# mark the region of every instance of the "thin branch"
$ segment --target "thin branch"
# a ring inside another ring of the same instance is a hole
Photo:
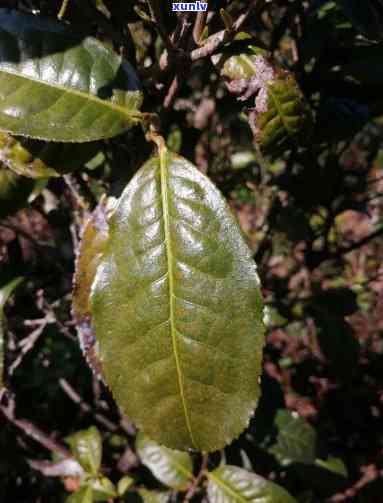
[[[339,249],[337,252],[334,252],[334,257],[338,256],[339,255],[343,255],[355,250],[367,244],[372,240],[379,236],[383,235],[383,226],[382,226],[364,238],[356,242],[351,244],[350,246]]]
[[[1,405],[0,410],[8,421],[17,427],[25,434],[50,451],[58,453],[66,458],[70,458],[71,456],[70,452],[66,448],[59,444],[48,435],[30,422],[23,419],[17,419],[14,414],[15,406],[15,402],[13,397],[8,397],[8,406]]]
[[[78,405],[81,410],[85,413],[90,413],[101,425],[105,427],[110,431],[114,432],[118,430],[118,426],[105,417],[104,415],[100,413],[94,412],[91,406],[86,402],[83,399],[77,392],[68,382],[65,378],[59,379],[59,384],[62,389],[71,400]]]
[[[186,503],[190,501],[198,490],[200,483],[204,476],[205,476],[208,464],[208,454],[203,454],[202,460],[199,472],[197,476],[194,479],[187,492],[183,501],[183,503]]]
[[[162,7],[159,2],[159,0],[147,0],[151,15],[152,19],[156,24],[156,27],[161,38],[166,48],[170,52],[176,49],[172,41],[167,32],[163,22],[162,13]]]
[[[259,10],[265,2],[265,0],[253,0],[245,12],[239,16],[233,25],[232,29],[230,30],[225,29],[210,36],[206,41],[203,46],[192,51],[190,57],[193,62],[202,58],[210,56],[232,39],[241,28],[252,12],[257,7]]]

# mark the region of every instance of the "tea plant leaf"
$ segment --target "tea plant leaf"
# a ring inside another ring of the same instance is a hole
[[[106,380],[119,406],[152,439],[171,448],[183,450],[190,448],[205,451],[216,450],[229,443],[244,430],[260,396],[259,384],[263,343],[262,304],[256,267],[236,221],[223,197],[212,183],[185,159],[162,149],[160,157],[151,158],[137,173],[124,191],[110,220],[110,236],[92,288],[92,318]]]
[[[212,60],[222,77],[226,80],[229,91],[237,95],[239,100],[245,101],[255,96],[254,107],[250,109],[249,122],[258,144],[265,153],[275,156],[279,154],[291,144],[299,144],[309,137],[312,126],[312,115],[309,106],[292,73],[275,66],[268,57],[266,51],[250,44],[243,46],[241,52],[233,54],[224,53],[213,56]],[[242,44],[247,42],[247,34],[241,34]]]
[[[100,148],[98,142],[88,142],[84,144],[48,143],[42,141],[21,137],[17,138],[6,133],[0,133],[0,160],[7,168],[20,175],[31,178],[38,179],[43,178],[58,177],[64,174],[81,168],[96,155]]]
[[[3,387],[4,363],[4,325],[5,323],[3,310],[6,303],[8,299],[16,287],[25,279],[21,277],[17,277],[8,283],[4,285],[0,289],[0,393]]]
[[[79,431],[66,439],[71,448],[72,453],[76,459],[88,474],[97,475],[101,465],[102,449],[102,441],[100,433],[96,427],[93,426],[86,430]]]
[[[111,481],[106,477],[98,477],[87,480],[87,484],[92,488],[92,497],[94,502],[110,501],[112,499],[117,497],[117,492],[115,487]]]
[[[191,457],[188,453],[173,450],[159,445],[151,440],[143,434],[138,434],[136,441],[136,450],[143,464],[149,468],[157,479],[167,486],[177,490],[186,490],[193,476],[193,465]]]
[[[107,213],[107,205],[111,201],[104,197],[100,202],[84,226],[82,233],[81,243],[77,255],[75,266],[75,272],[73,280],[72,307],[73,314],[76,324],[81,349],[88,363],[97,376],[102,377],[102,372],[101,363],[97,351],[94,334],[91,325],[91,315],[90,296],[91,286],[95,276],[97,268],[102,258],[108,236]]]
[[[121,133],[140,121],[139,109],[142,99],[138,79],[131,65],[122,59],[109,48],[96,39],[75,34],[61,23],[4,9],[0,9],[0,130],[14,134],[53,141],[82,142],[111,137]]]
[[[78,490],[70,495],[65,501],[65,503],[91,503],[93,502],[92,491],[91,487],[87,486],[83,486]]]
[[[144,503],[167,503],[169,500],[170,496],[170,492],[148,490],[148,489],[143,488],[138,490],[138,493]]]
[[[275,421],[278,431],[276,442],[270,449],[282,465],[287,465],[293,462],[297,462],[310,464],[315,462],[316,454],[316,432],[312,426],[296,414],[286,410],[278,410]]]
[[[206,473],[209,479],[207,491],[208,497],[210,503],[243,503],[247,502],[258,503],[296,503],[296,501],[284,488],[257,475],[235,466],[223,465],[213,471]]]

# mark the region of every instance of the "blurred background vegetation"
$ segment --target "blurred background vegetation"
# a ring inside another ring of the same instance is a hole
[[[356,2],[274,0],[249,17],[243,29],[272,54],[276,63],[293,72],[312,110],[315,126],[308,145],[291,145],[276,156],[259,159],[244,112],[245,105],[230,94],[208,56],[183,69],[178,91],[168,99],[175,69],[162,72],[155,68],[164,49],[154,23],[142,18],[148,13],[146,2],[118,0],[72,0],[67,9],[65,20],[111,44],[137,68],[145,93],[144,111],[157,112],[169,147],[191,160],[217,184],[229,201],[254,252],[262,282],[268,321],[261,403],[246,432],[223,452],[209,457],[209,465],[215,466],[224,455],[228,463],[248,469],[282,485],[300,502],[382,502],[383,318],[383,126],[381,25],[383,9],[380,1],[366,1],[362,12]],[[0,292],[3,299],[15,288],[4,310],[6,374],[7,393],[3,394],[0,410],[0,501],[9,503],[60,502],[79,487],[77,477],[52,477],[52,463],[75,446],[73,435],[84,430],[102,450],[100,472],[115,485],[124,476],[130,499],[137,494],[151,502],[163,485],[143,463],[135,448],[136,430],[127,417],[123,419],[107,389],[92,375],[81,353],[71,315],[71,294],[76,250],[84,221],[105,192],[117,196],[152,150],[139,127],[122,136],[90,145],[87,152],[60,146],[48,157],[63,176],[43,172],[39,180],[17,175],[7,169],[0,146]],[[2,0],[1,6],[55,18],[62,2],[54,0]],[[226,27],[218,9],[225,8],[234,19],[246,8],[247,2],[209,0],[209,35]],[[169,1],[163,3],[163,24],[170,33],[177,26]],[[173,488],[170,498],[183,502],[186,493]],[[197,490],[190,497],[200,501],[205,495]],[[98,500],[116,500],[105,494]]]

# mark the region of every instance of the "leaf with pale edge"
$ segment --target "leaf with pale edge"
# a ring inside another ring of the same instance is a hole
[[[94,334],[91,324],[91,316],[90,297],[91,287],[107,241],[108,235],[107,214],[108,212],[107,207],[112,204],[112,198],[103,198],[100,202],[83,227],[81,241],[76,258],[75,269],[75,273],[73,279],[72,310],[76,325],[81,349],[90,367],[98,377],[102,377],[102,370]]]
[[[144,435],[140,433],[137,437],[136,442],[136,450],[143,464],[152,471],[155,477],[167,486],[177,490],[186,490],[193,477],[193,465],[192,460],[189,454],[184,452],[178,451],[161,446],[154,442]]]
[[[141,121],[138,109],[143,101],[137,77],[131,65],[98,40],[73,33],[66,25],[55,21],[0,8],[0,130],[14,134],[53,141],[82,142],[112,137],[121,133]]]
[[[308,138],[312,129],[312,116],[309,106],[292,73],[277,67],[267,56],[265,51],[249,43],[248,47],[244,46],[241,52],[230,54],[230,45],[226,53],[214,55],[211,59],[226,82],[229,91],[237,95],[239,100],[244,101],[255,95],[254,107],[249,109],[249,122],[258,143],[264,153],[276,156],[293,144],[298,145]],[[246,34],[241,34],[241,43],[246,43]]]
[[[110,220],[110,236],[92,288],[92,318],[105,379],[122,411],[156,442],[175,449],[185,450],[189,448],[205,451],[217,450],[229,443],[244,430],[258,402],[264,332],[262,321],[263,308],[256,266],[236,220],[216,187],[188,161],[162,148],[160,157],[151,158],[135,175],[124,191]]]
[[[89,142],[84,144],[50,143],[23,137],[15,137],[6,133],[0,133],[0,160],[6,167],[19,175],[35,179],[57,177],[84,167],[84,165],[92,159],[100,149],[100,145],[96,142]]]
[[[296,501],[284,488],[257,475],[235,466],[227,465],[223,465],[213,471],[207,473],[209,481],[207,490],[209,503],[243,503],[247,502],[258,503],[296,503]]]
[[[92,491],[91,487],[87,486],[83,486],[78,490],[70,495],[65,501],[65,503],[93,503]]]
[[[102,441],[100,433],[96,427],[92,426],[86,430],[79,431],[67,438],[66,440],[70,446],[72,454],[88,474],[97,475],[101,466],[102,448]]]

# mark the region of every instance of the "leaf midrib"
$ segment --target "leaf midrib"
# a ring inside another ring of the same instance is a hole
[[[184,389],[183,376],[180,359],[175,325],[174,302],[175,297],[174,293],[173,272],[173,253],[172,249],[169,216],[170,216],[167,180],[168,172],[168,156],[166,147],[160,148],[160,168],[161,190],[162,206],[164,222],[164,228],[166,248],[168,274],[169,292],[169,317],[173,351],[175,362],[179,390],[187,428],[191,441],[195,448],[198,448],[193,435]]]
[[[53,88],[61,91],[65,93],[72,94],[81,98],[88,101],[92,101],[96,103],[100,106],[108,108],[114,111],[129,117],[130,118],[136,117],[138,120],[141,116],[141,113],[137,111],[135,112],[129,111],[128,109],[115,104],[112,102],[107,100],[103,100],[92,94],[85,93],[77,90],[71,87],[67,87],[52,83],[48,83],[40,79],[37,79],[30,76],[26,76],[20,73],[15,72],[0,67],[0,73],[4,73],[10,75],[36,83],[40,85]],[[139,89],[128,92],[139,92]]]
[[[217,476],[212,473],[213,472],[208,472],[207,474],[210,479],[217,485],[221,487],[224,491],[236,500],[240,502],[241,503],[248,503],[248,500],[240,495],[239,493],[232,489],[232,487],[224,481]]]

